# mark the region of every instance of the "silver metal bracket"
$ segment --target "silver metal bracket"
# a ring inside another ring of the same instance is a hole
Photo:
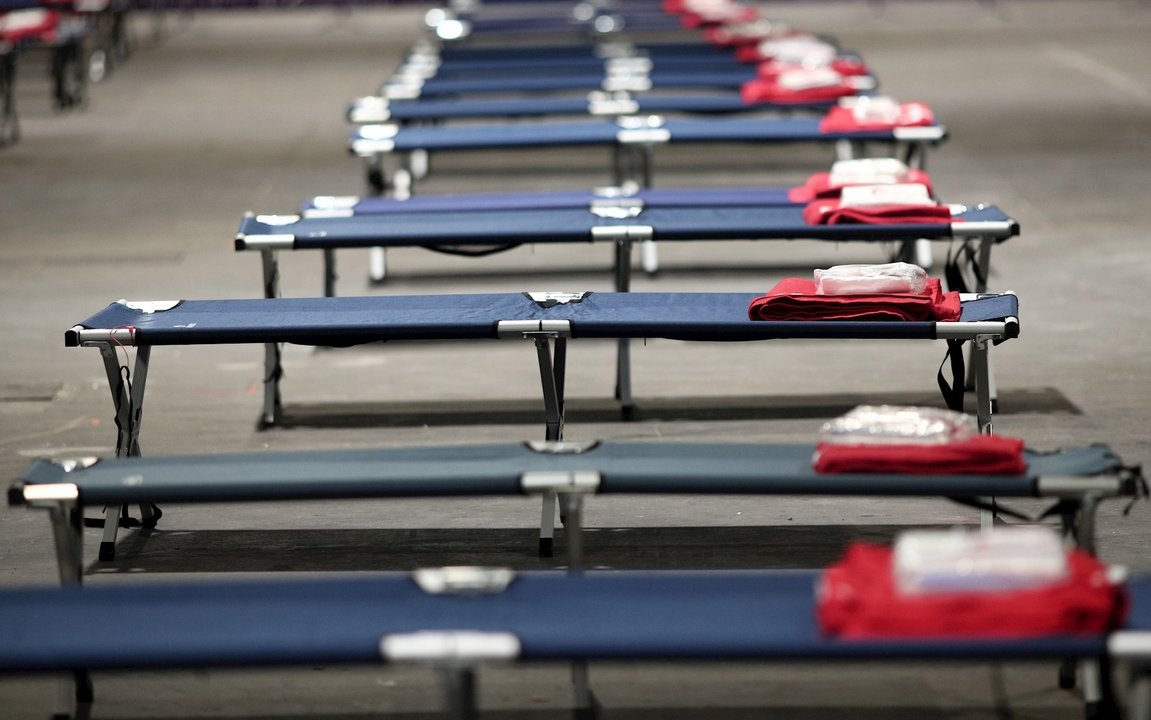
[[[550,307],[560,304],[577,303],[582,302],[585,298],[591,294],[590,291],[576,292],[554,291],[530,291],[523,293],[531,300],[544,307]]]
[[[501,338],[529,338],[541,335],[547,335],[553,337],[571,337],[570,321],[566,320],[508,320],[497,322],[497,335]]]
[[[617,134],[617,141],[621,144],[664,144],[670,141],[671,137],[670,131],[664,127],[664,121],[662,117],[657,115],[649,116],[629,116],[619,118],[617,122],[620,128]]]
[[[589,211],[598,217],[608,219],[630,219],[639,216],[645,208],[643,200],[637,197],[618,197],[612,198],[598,197],[593,199],[589,207]]]
[[[355,99],[348,112],[348,122],[355,124],[385,123],[391,119],[388,99],[380,96],[368,96]]]
[[[640,241],[654,239],[654,227],[644,225],[636,225],[634,226],[607,226],[591,228],[591,235],[593,240],[598,241],[611,242],[627,240]]]
[[[593,450],[599,446],[599,441],[579,442],[533,441],[529,441],[524,444],[532,451],[541,454],[561,455],[578,454],[582,454]]]
[[[541,493],[550,491],[560,493],[580,493],[591,494],[596,492],[602,483],[602,477],[599,471],[593,470],[575,470],[571,471],[531,471],[521,474],[519,481],[521,491],[527,494]]]
[[[490,594],[503,592],[515,578],[514,570],[501,568],[470,566],[449,566],[438,568],[425,568],[414,571],[412,578],[420,589],[429,594],[440,595],[467,595]]]
[[[491,661],[510,661],[520,656],[521,648],[518,638],[512,633],[468,631],[425,631],[384,636],[379,644],[381,656],[387,661],[395,662],[441,664],[470,664]]]
[[[27,485],[22,488],[24,502],[30,507],[41,508],[65,505],[73,507],[79,502],[79,491],[78,486],[72,483],[53,483],[49,484]]]

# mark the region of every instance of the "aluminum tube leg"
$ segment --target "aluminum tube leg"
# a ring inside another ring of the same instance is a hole
[[[116,349],[112,344],[103,344],[99,348],[104,364],[107,378],[110,386],[115,412],[115,422],[117,426],[116,456],[121,457],[129,455],[130,443],[130,430],[133,413],[130,394],[122,376]]]
[[[915,254],[915,263],[926,270],[930,270],[934,262],[933,255],[932,241],[925,239],[919,239],[914,242]]]
[[[115,559],[115,544],[121,515],[125,510],[125,506],[117,505],[108,505],[105,509],[104,525],[99,550],[99,560],[104,561],[110,561]]]
[[[323,273],[323,293],[325,297],[336,297],[336,283],[337,279],[335,250],[332,248],[326,248],[322,250]]]
[[[382,154],[376,153],[366,158],[366,180],[369,194],[375,196],[383,195],[386,189],[387,184],[384,172]]]
[[[386,250],[382,247],[371,247],[369,250],[369,281],[372,283],[380,283],[384,281],[387,271]]]
[[[654,148],[651,144],[644,144],[637,155],[639,165],[639,179],[643,188],[651,188],[653,184]],[[645,239],[640,242],[641,266],[647,275],[655,275],[659,269],[658,247],[655,241],[651,239]]]
[[[80,585],[82,576],[82,518],[79,509],[70,503],[53,506],[48,510],[52,527],[60,581],[62,585]]]
[[[408,163],[413,180],[422,180],[426,178],[428,174],[430,166],[430,160],[428,151],[424,149],[417,149],[410,152]]]
[[[614,262],[615,288],[616,292],[630,292],[632,242],[630,238],[623,238],[616,241],[614,247]]]
[[[565,539],[567,546],[568,572],[578,571],[582,568],[583,560],[583,529],[582,525],[583,497],[581,493],[575,492],[564,492],[559,495],[563,508],[565,532]]]
[[[981,237],[978,253],[978,266],[972,269],[973,281],[972,285],[977,293],[981,293],[986,292],[988,280],[990,273],[991,254],[994,242],[991,238],[985,237]]]
[[[476,720],[478,716],[476,705],[476,685],[475,670],[470,667],[449,667],[441,669],[441,675],[444,694],[444,713],[446,717],[455,720]]]
[[[976,338],[972,341],[971,362],[974,374],[976,399],[977,406],[976,413],[978,427],[981,434],[991,434],[993,430],[992,425],[991,384],[990,380],[989,341],[983,338]]]
[[[835,142],[835,159],[838,161],[854,159],[855,155],[853,142],[848,139],[840,139]]]
[[[545,407],[546,426],[545,441],[562,441],[563,431],[563,419],[561,390],[562,386],[562,379],[558,379],[552,360],[549,338],[536,336],[535,340]],[[541,557],[549,557],[553,554],[556,505],[556,495],[554,491],[546,491],[542,497],[538,552]],[[561,359],[566,353],[562,352],[565,345],[556,339],[556,353]],[[560,364],[561,370],[565,362],[561,360]]]
[[[1128,669],[1131,676],[1129,683],[1129,696],[1128,713],[1130,720],[1151,720],[1151,675],[1147,666],[1138,666]]]
[[[282,374],[282,351],[280,345],[276,343],[266,343],[264,346],[265,354],[263,413],[259,424],[261,429],[273,426],[278,422],[281,406],[280,381]]]
[[[658,246],[654,240],[647,239],[640,242],[641,258],[641,264],[645,272],[649,275],[654,275],[658,272],[659,268]]]
[[[130,392],[133,415],[130,432],[129,455],[138,457],[141,453],[138,439],[142,420],[143,401],[150,362],[150,346],[137,346]]]
[[[1089,553],[1094,554],[1096,550],[1096,515],[1101,497],[1089,493],[1083,500],[1077,514],[1077,526],[1075,530],[1076,543],[1079,548]]]
[[[571,666],[573,694],[573,704],[579,715],[585,715],[595,710],[595,699],[590,687],[589,669],[587,661],[574,661]]]
[[[634,412],[634,401],[632,396],[630,352],[630,339],[618,339],[617,347],[616,397],[619,403],[623,419],[630,419]]]
[[[278,261],[275,250],[266,248],[261,250],[261,260],[264,284],[264,297],[269,299],[276,298],[280,296]]]

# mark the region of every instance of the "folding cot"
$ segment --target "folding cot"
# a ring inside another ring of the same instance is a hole
[[[983,292],[993,246],[1019,234],[1019,224],[994,205],[952,206],[953,222],[934,224],[810,224],[804,217],[804,204],[791,202],[785,189],[667,189],[640,191],[635,194],[578,192],[413,197],[403,201],[390,198],[316,198],[298,215],[245,215],[237,232],[235,249],[261,251],[265,297],[278,297],[278,250],[322,250],[324,295],[336,295],[335,251],[342,248],[390,248],[410,246],[467,254],[488,253],[525,244],[581,243],[608,242],[614,244],[614,281],[617,292],[630,289],[632,245],[637,242],[660,241],[779,240],[810,239],[837,242],[895,242],[907,247],[919,240],[960,241],[964,252],[954,253],[951,276],[970,275],[972,290]],[[969,261],[966,269],[958,266],[965,257]],[[379,267],[373,280],[383,279]]]
[[[927,148],[943,142],[948,134],[940,124],[861,131],[824,131],[819,117],[757,118],[674,118],[626,116],[613,120],[590,120],[555,122],[489,123],[464,126],[403,127],[392,124],[366,125],[358,127],[349,140],[350,151],[366,160],[368,186],[379,195],[387,186],[382,165],[385,154],[399,156],[403,165],[414,152],[521,150],[569,147],[607,147],[614,150],[613,183],[618,186],[632,180],[644,187],[651,187],[651,157],[656,146],[707,143],[787,144],[814,143],[834,145],[839,160],[859,156],[866,144],[879,144],[888,148],[887,155],[902,154],[910,165],[922,168]],[[390,183],[401,197],[410,193],[412,174],[406,165],[396,172]]]
[[[575,662],[577,670],[597,661],[657,662],[826,662],[1061,661],[1067,658],[1096,661],[1103,670],[1100,695],[1087,710],[1091,718],[1119,718],[1119,709],[1110,688],[1108,633],[1010,638],[981,637],[845,640],[823,636],[815,620],[816,590],[821,576],[817,571],[518,573],[498,569],[446,568],[399,577],[306,580],[189,582],[88,587],[8,589],[0,594],[0,672],[15,673],[409,663],[440,668],[445,675],[445,707],[454,718],[475,718],[475,671],[482,664]],[[1150,629],[1151,585],[1143,578],[1126,583],[1133,608],[1124,630],[1111,638],[1145,637]],[[577,682],[576,707],[594,708],[594,699]],[[81,705],[91,707],[90,685],[77,694]]]
[[[562,439],[567,341],[580,338],[621,339],[644,338],[690,341],[745,341],[792,338],[946,340],[955,373],[954,385],[946,389],[949,405],[962,405],[963,381],[961,343],[970,342],[979,429],[990,431],[992,413],[988,357],[991,346],[1019,335],[1018,302],[1014,294],[966,296],[959,321],[755,321],[748,319],[748,305],[756,293],[558,293],[197,300],[154,302],[117,301],[70,329],[65,336],[65,345],[100,349],[113,398],[118,431],[117,455],[138,455],[142,405],[152,347],[172,345],[265,344],[264,403],[261,424],[274,425],[282,413],[280,393],[280,343],[343,346],[383,341],[527,339],[535,344],[543,390],[547,440]],[[619,355],[616,394],[626,410],[632,402],[627,354]],[[133,345],[136,349],[134,368],[122,367],[116,350]]]
[[[83,105],[87,97],[87,87],[90,70],[86,49],[87,40],[93,33],[92,13],[71,12],[74,4],[69,0],[57,3],[34,0],[8,0],[0,9],[0,77],[0,88],[5,94],[0,100],[3,105],[4,135],[0,136],[0,142],[13,142],[20,136],[13,92],[17,73],[18,55],[29,50],[43,48],[50,52],[50,73],[52,80],[52,100],[57,110],[65,110]]]
[[[323,451],[55,460],[37,460],[9,490],[9,504],[49,509],[61,578],[67,583],[80,583],[82,572],[82,534],[80,517],[86,507],[108,507],[100,559],[113,559],[118,518],[131,504],[144,508],[146,525],[155,527],[155,504],[369,498],[544,495],[545,501],[541,522],[540,555],[552,554],[555,498],[559,497],[565,523],[569,567],[581,567],[583,497],[590,494],[795,495],[940,497],[980,506],[986,498],[1052,498],[1066,535],[1084,549],[1094,550],[1094,509],[1105,497],[1137,497],[1147,492],[1139,469],[1126,466],[1107,446],[1095,445],[1049,453],[1026,452],[1027,472],[1018,476],[996,474],[928,475],[883,473],[829,474],[814,471],[812,444],[717,443],[647,443],[607,442],[556,442]]]

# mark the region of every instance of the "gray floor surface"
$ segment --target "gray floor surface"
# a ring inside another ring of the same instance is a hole
[[[241,13],[136,18],[137,53],[93,92],[84,111],[58,115],[49,109],[47,83],[32,58],[20,80],[24,140],[0,151],[0,307],[8,340],[0,344],[0,477],[13,481],[33,458],[111,453],[114,435],[108,389],[96,351],[63,347],[64,330],[116,299],[255,297],[260,293],[258,256],[233,252],[231,238],[244,211],[284,214],[312,195],[363,193],[361,163],[346,154],[343,109],[349,98],[374,91],[415,35],[422,8]],[[1022,336],[994,352],[1002,408],[995,427],[1040,449],[1106,441],[1132,464],[1151,456],[1146,285],[1151,268],[1143,214],[1151,184],[1151,10],[1139,2],[1038,0],[898,2],[782,3],[779,12],[801,26],[827,31],[864,54],[892,96],[931,102],[953,136],[929,161],[937,189],[949,202],[995,202],[1019,219],[1024,233],[995,251],[992,289],[1017,291],[1022,301]],[[541,439],[535,357],[526,345],[423,343],[333,351],[287,348],[285,387],[289,427],[257,431],[262,355],[253,345],[161,349],[155,352],[141,441],[146,455]],[[941,349],[931,343],[809,342],[732,345],[650,342],[634,348],[638,420],[621,423],[611,403],[611,345],[577,344],[570,355],[571,439],[806,441],[823,421],[859,401],[933,402]],[[549,569],[563,562],[534,557],[535,502],[529,499],[171,507],[150,537],[123,534],[116,563],[96,562],[96,530],[89,530],[87,583],[102,584],[289,572],[384,572],[462,562]],[[1060,691],[1051,666],[772,665],[759,666],[593,666],[592,679],[608,718],[1073,718],[1083,712],[1074,693]],[[904,526],[974,523],[974,512],[945,502],[878,499],[593,498],[588,509],[588,561],[597,567],[810,567],[828,563],[853,538],[887,539]],[[422,670],[311,668],[280,672],[196,672],[97,676],[96,718],[424,717],[438,708],[436,675]],[[363,252],[340,254],[343,294],[610,289],[607,246],[539,246],[474,261],[404,249],[391,253],[387,283],[368,286]],[[664,245],[659,276],[637,278],[636,290],[765,290],[781,277],[832,264],[883,260],[877,248],[797,242]],[[420,193],[606,184],[606,152],[550,152],[438,156]],[[734,147],[660,152],[655,175],[661,185],[793,183],[830,162],[825,150]],[[563,667],[484,670],[480,701],[484,716],[565,717],[571,704]],[[55,580],[51,536],[43,514],[6,506],[0,509],[0,585],[50,584]],[[1100,511],[1100,552],[1105,559],[1148,572],[1149,509],[1110,503]],[[0,678],[0,718],[44,718],[54,706],[51,679]],[[309,296],[320,291],[319,256],[301,252],[284,258],[284,292]]]

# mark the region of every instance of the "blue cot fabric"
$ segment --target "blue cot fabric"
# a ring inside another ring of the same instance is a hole
[[[581,190],[508,193],[482,193],[451,195],[417,195],[405,200],[386,197],[366,197],[359,200],[353,208],[355,214],[366,214],[410,212],[490,211],[530,209],[575,208],[587,209],[598,196],[594,192]],[[747,205],[775,206],[792,204],[786,188],[654,188],[641,190],[630,196],[641,201],[645,207],[674,206],[692,207],[703,206],[725,207]],[[314,209],[316,204],[314,199],[304,205],[304,210]]]
[[[593,293],[578,302],[544,308],[521,294],[344,297],[185,301],[170,310],[148,313],[115,303],[79,324],[88,329],[134,328],[137,345],[172,345],[282,342],[317,345],[345,345],[392,340],[459,340],[497,337],[497,322],[509,320],[570,320],[572,338],[656,338],[704,341],[732,341],[807,338],[934,339],[934,322],[861,322],[855,321],[777,322],[748,320],[747,306],[757,293]],[[1014,296],[993,296],[963,304],[963,320],[970,321],[1017,317],[1018,305]]]
[[[532,61],[540,57],[598,57],[603,44],[599,43],[576,44],[553,44],[521,45],[490,47],[479,46],[447,45],[438,49],[438,56],[445,61],[455,62],[461,60],[503,60]],[[647,57],[658,58],[664,56],[700,55],[704,56],[715,55],[730,56],[730,50],[699,42],[669,42],[667,43],[638,43],[634,46],[636,53]]]
[[[41,459],[29,465],[14,487],[18,495],[27,486],[58,483],[76,484],[83,505],[185,502],[189,503],[313,499],[518,495],[518,477],[528,472],[595,471],[601,474],[600,494],[797,494],[952,497],[1036,497],[1038,478],[1045,476],[1093,476],[1116,472],[1122,464],[1108,446],[1094,445],[1048,453],[1025,452],[1029,472],[1022,476],[867,474],[816,474],[812,468],[813,444],[683,443],[603,443],[578,454],[536,453],[523,444],[508,444],[379,449],[108,458],[86,468],[67,471],[60,464]]]
[[[782,572],[523,574],[501,592],[488,595],[426,595],[408,578],[225,582],[10,590],[0,593],[0,671],[55,671],[75,669],[142,669],[380,662],[379,641],[387,635],[433,630],[512,633],[520,640],[522,660],[655,660],[1048,658],[1104,655],[1105,636],[1055,637],[1019,640],[909,640],[842,642],[821,636],[814,619],[817,572]]]

